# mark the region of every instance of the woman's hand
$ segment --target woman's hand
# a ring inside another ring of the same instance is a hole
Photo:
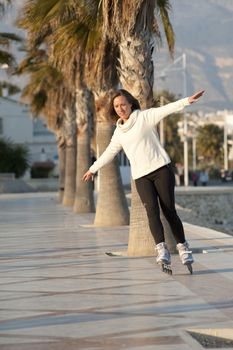
[[[190,104],[194,103],[195,102],[204,94],[205,90],[202,90],[198,92],[188,98]]]
[[[92,180],[93,182],[94,176],[95,175],[88,170],[83,176],[82,180],[86,182],[90,180]]]

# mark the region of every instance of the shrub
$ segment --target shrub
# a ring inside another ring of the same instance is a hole
[[[219,169],[215,168],[210,168],[209,173],[210,180],[211,179],[220,179],[221,177],[221,171]]]
[[[0,138],[0,172],[5,173],[14,173],[16,178],[18,178],[22,176],[29,167],[29,163],[28,161],[29,155],[29,151],[26,145],[20,145],[14,144],[11,140],[2,138]]]

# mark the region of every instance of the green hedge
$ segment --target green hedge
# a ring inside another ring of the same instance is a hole
[[[24,175],[25,171],[29,168],[29,151],[27,146],[25,145],[14,144],[11,140],[2,138],[0,138],[0,172],[3,173],[14,173],[16,178],[18,178]]]

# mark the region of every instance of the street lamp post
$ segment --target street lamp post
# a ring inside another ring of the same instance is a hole
[[[227,171],[228,171],[228,138],[227,121],[227,112],[225,109],[224,114],[224,170]]]
[[[179,57],[171,64],[162,70],[160,77],[160,78],[165,79],[166,77],[166,72],[169,71],[182,71],[182,81],[183,89],[182,94],[184,98],[187,96],[187,88],[186,63],[186,54],[184,53]],[[184,146],[183,152],[184,160],[183,158],[184,164],[184,186],[188,186],[189,183],[188,170],[188,128],[187,113],[184,112],[183,128]],[[179,62],[181,61],[183,67],[179,68],[174,68],[173,66]]]
[[[162,118],[159,124],[159,128],[160,132],[159,131],[160,138],[160,142],[163,147],[164,147],[165,143],[164,130],[164,121]],[[163,106],[164,104],[164,96],[160,96],[160,106]]]
[[[184,112],[184,128],[183,126],[184,134],[184,185],[187,186],[189,185],[188,168],[188,127],[187,114],[188,113]],[[182,68],[183,80],[183,97],[187,97],[187,88],[186,69],[186,55],[184,52],[182,55]]]

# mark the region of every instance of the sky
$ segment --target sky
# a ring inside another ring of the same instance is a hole
[[[176,48],[175,57],[176,61],[180,57],[179,63],[173,66],[175,71],[169,75],[173,81],[176,79],[175,83],[167,79],[164,81],[158,79],[154,90],[168,87],[169,86],[174,85],[178,95],[182,95],[184,85],[181,68],[182,68],[181,59],[182,50],[192,50],[192,56],[195,52],[195,44],[197,49],[196,52],[198,58],[198,50],[201,45],[201,41],[203,38],[202,45],[204,46],[207,39],[215,41],[216,35],[204,36],[203,28],[210,31],[213,29],[204,27],[200,28],[196,27],[191,21],[193,20],[200,21],[200,27],[203,21],[202,18],[207,14],[211,15],[211,8],[212,0],[205,1],[202,7],[200,5],[203,0],[170,0],[172,5],[172,12],[170,16],[176,35]],[[207,85],[207,79],[201,80],[200,72],[193,85],[187,84],[187,94],[191,94],[196,89],[202,88],[201,84],[205,85],[208,90],[209,96],[212,92],[213,99],[217,100],[217,93],[223,101],[224,97],[224,89],[229,92],[231,89],[231,85],[222,88],[220,78],[217,82],[218,74],[215,75],[215,81],[213,73],[209,71],[209,85]],[[159,50],[156,51],[155,71],[157,75],[172,64],[171,58],[169,57],[166,42],[163,35],[163,47]],[[22,34],[17,28],[13,29],[12,24],[15,17],[25,1],[26,0],[14,0],[14,8],[10,11],[8,13],[0,24],[0,31],[10,31],[17,30],[17,33]],[[229,21],[229,18],[221,18],[221,21],[217,21],[218,27],[218,33],[220,28],[226,26]],[[12,80],[21,86],[24,84],[24,78],[14,77]],[[211,17],[211,21],[215,24],[217,12],[215,11],[215,14]],[[0,77],[6,77],[5,72],[0,69]],[[205,70],[211,67],[202,66],[202,70],[201,74],[205,73]],[[213,86],[217,86],[219,84],[219,91],[212,89],[214,91],[210,91]],[[215,58],[213,53],[208,52],[210,60]],[[16,53],[19,58],[23,57],[23,53]],[[189,65],[189,54],[187,55],[187,61]],[[185,7],[184,12],[180,10]],[[212,68],[215,69],[214,64]]]

